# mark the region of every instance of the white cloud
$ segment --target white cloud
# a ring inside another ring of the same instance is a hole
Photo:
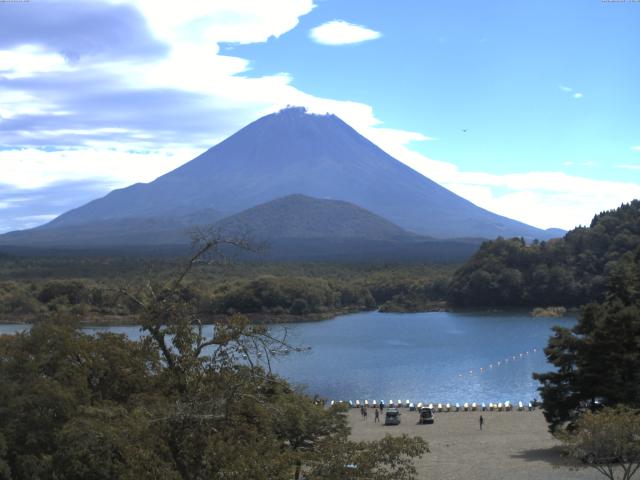
[[[67,63],[63,56],[59,54],[47,52],[41,47],[34,45],[22,45],[10,50],[0,50],[0,69],[4,78],[13,79],[31,77],[39,73],[54,71],[72,71],[72,69]]]
[[[200,149],[187,148],[179,149],[138,150],[110,148],[84,148],[48,151],[35,148],[30,148],[0,151],[0,163],[2,167],[1,183],[22,189],[36,189],[60,182],[79,181],[88,179],[104,181],[113,188],[119,188],[137,182],[148,182],[188,161],[201,153]]]
[[[640,164],[621,164],[616,166],[618,168],[630,170],[640,170]]]
[[[45,115],[60,116],[68,113],[49,101],[42,95],[38,95],[22,90],[6,90],[2,95],[0,102],[0,118],[5,120],[24,115]]]
[[[640,153],[640,146],[634,146],[630,148],[635,151],[639,151]]]
[[[407,144],[393,143],[385,143],[372,136],[371,138],[392,155],[412,168],[479,206],[496,213],[542,228],[556,227],[570,229],[578,225],[588,225],[594,214],[617,207],[621,204],[640,197],[640,185],[636,183],[597,180],[558,172],[533,172],[514,174],[492,174],[479,172],[463,171],[453,164],[432,159],[408,148]]]
[[[341,20],[332,20],[310,30],[310,38],[317,43],[325,45],[335,46],[339,45],[354,44],[377,39],[381,37],[381,33],[363,26],[354,24]]]
[[[172,43],[188,43],[195,44],[206,41],[210,44],[225,42],[247,44],[267,41],[270,37],[278,37],[296,27],[299,21],[299,17],[308,13],[314,8],[313,0],[217,0],[213,2],[198,0],[182,0],[178,2],[159,2],[155,0],[133,0],[143,13],[151,28],[157,36]]]
[[[567,93],[571,93],[574,92],[574,89],[565,85],[560,84],[559,87],[561,90]],[[576,91],[576,92],[571,95],[575,99],[580,99],[584,97],[584,94]]]

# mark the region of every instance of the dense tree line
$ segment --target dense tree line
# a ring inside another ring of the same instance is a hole
[[[346,309],[367,310],[375,307],[376,303],[368,289],[348,284],[340,284],[320,278],[286,277],[263,276],[229,289],[212,301],[213,312],[239,312],[246,313],[261,312],[275,314],[289,313],[295,315],[302,315],[312,313],[334,312]]]
[[[620,258],[610,273],[605,300],[599,303],[590,303],[582,308],[579,322],[571,329],[556,327],[545,352],[550,363],[556,367],[556,371],[535,374],[534,378],[541,382],[541,392],[545,415],[552,430],[573,425],[583,412],[606,406],[624,405],[634,408],[640,408],[640,248],[633,253],[629,252]]]
[[[405,265],[264,264],[243,263],[223,266],[202,262],[194,265],[193,274],[183,287],[184,294],[198,304],[203,315],[224,315],[235,312],[250,314],[276,320],[282,316],[309,317],[326,316],[347,312],[380,308],[393,311],[414,311],[425,310],[444,301],[446,290],[453,266]],[[90,322],[111,321],[132,321],[140,307],[121,293],[121,285],[142,285],[149,276],[159,280],[167,280],[180,264],[176,261],[162,260],[152,266],[134,258],[129,265],[118,260],[91,258],[78,260],[84,267],[73,266],[73,259],[4,258],[0,263],[0,269],[6,270],[13,280],[0,283],[0,320],[36,320],[54,313],[65,313]]]
[[[0,337],[0,480],[172,479],[191,480],[210,478],[271,480],[282,479],[332,479],[355,478],[412,480],[416,475],[411,458],[425,454],[428,445],[419,438],[387,438],[377,442],[351,442],[343,408],[326,408],[270,373],[263,359],[290,351],[283,339],[273,337],[265,326],[252,324],[243,316],[233,315],[218,319],[210,335],[203,329],[199,303],[183,283],[184,275],[164,283],[152,279],[144,285],[124,286],[121,293],[137,306],[138,319],[146,335],[137,342],[112,333],[83,334],[68,313],[51,312],[47,321],[36,324],[26,333]],[[63,294],[70,300],[83,298],[75,288],[57,287],[42,290],[56,298]],[[217,246],[207,242],[201,252]]]
[[[626,261],[626,256],[640,245],[640,201],[635,200],[614,210],[605,212],[595,216],[589,227],[579,227],[569,232],[561,239],[528,244],[522,239],[499,239],[484,243],[476,254],[454,274],[449,290],[448,299],[452,305],[461,307],[468,306],[551,306],[555,305],[578,306],[594,301],[604,301],[608,280],[612,272]]]

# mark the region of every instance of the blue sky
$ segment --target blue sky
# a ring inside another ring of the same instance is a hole
[[[302,19],[299,26],[281,37],[264,43],[234,48],[234,54],[251,59],[254,76],[286,71],[292,75],[296,87],[319,96],[361,102],[374,106],[376,115],[389,127],[422,132],[439,140],[414,147],[423,153],[455,163],[458,167],[495,173],[524,172],[539,169],[558,169],[591,177],[625,181],[630,171],[611,166],[638,162],[640,155],[631,149],[640,139],[640,65],[636,59],[640,42],[640,4],[618,4],[595,1],[536,1],[376,2],[351,0],[346,2],[328,0]],[[336,18],[363,25],[381,33],[380,39],[355,45],[331,48],[308,42],[308,29]]]
[[[640,43],[640,2],[588,0],[443,1],[239,0],[160,2],[149,0],[115,1],[33,0],[27,3],[0,3],[0,232],[33,226],[118,187],[141,181],[149,181],[189,160],[254,119],[290,104],[307,106],[312,112],[333,112],[404,163],[483,207],[539,227],[571,227],[589,222],[594,213],[640,196],[640,66],[636,52]]]

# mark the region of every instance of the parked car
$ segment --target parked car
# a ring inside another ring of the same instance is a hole
[[[434,420],[433,409],[426,407],[424,407],[420,409],[419,414],[419,423],[422,424],[433,424]]]
[[[400,418],[400,412],[395,408],[391,408],[386,411],[385,416],[385,425],[399,425],[401,421]]]

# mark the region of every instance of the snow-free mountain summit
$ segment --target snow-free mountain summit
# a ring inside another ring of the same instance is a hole
[[[334,115],[308,114],[303,107],[285,109],[258,119],[193,160],[147,184],[137,184],[113,191],[104,197],[63,214],[42,227],[1,238],[0,243],[7,244],[10,237],[28,243],[31,236],[53,235],[63,244],[66,231],[72,237],[82,226],[99,225],[110,232],[119,231],[119,241],[126,243],[128,228],[134,224],[161,224],[164,232],[174,230],[171,244],[189,224],[212,223],[258,205],[289,195],[299,194],[320,199],[340,200],[361,207],[411,233],[438,238],[517,236],[545,239],[551,236],[548,232],[484,210],[432,181],[389,155]],[[129,243],[146,243],[139,235]]]

